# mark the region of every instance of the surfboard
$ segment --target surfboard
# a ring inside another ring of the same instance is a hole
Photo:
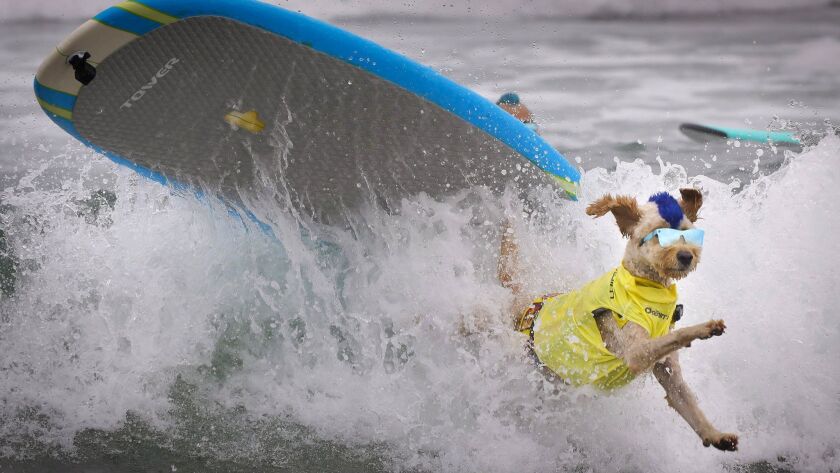
[[[690,123],[682,123],[679,128],[685,135],[694,140],[703,143],[718,140],[736,140],[769,144],[779,146],[802,147],[800,142],[791,132],[773,132],[769,131],[723,127],[702,125]]]
[[[565,157],[527,127],[482,96],[397,53],[334,26],[276,6],[252,0],[127,0],[101,12],[64,39],[42,64],[33,84],[38,102],[53,121],[84,144],[148,178],[169,185],[208,189],[238,204],[259,193],[274,192],[313,216],[340,212],[371,198],[388,202],[422,192],[436,197],[477,185],[498,189],[511,182],[532,183],[551,177],[574,200],[580,175]]]

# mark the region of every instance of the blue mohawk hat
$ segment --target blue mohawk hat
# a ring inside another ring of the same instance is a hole
[[[502,104],[515,105],[520,105],[520,100],[519,95],[513,92],[509,92],[502,95],[496,103],[498,105]]]
[[[683,211],[676,199],[666,192],[661,192],[654,194],[649,198],[649,202],[653,202],[657,205],[660,216],[674,229],[678,229],[681,221],[684,215]]]

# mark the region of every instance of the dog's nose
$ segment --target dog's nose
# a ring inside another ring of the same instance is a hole
[[[679,263],[684,267],[686,267],[690,265],[693,259],[692,253],[685,251],[679,251],[676,256]]]

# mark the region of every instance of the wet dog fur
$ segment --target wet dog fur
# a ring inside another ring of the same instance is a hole
[[[607,349],[625,362],[634,375],[650,370],[665,390],[667,403],[687,422],[700,438],[704,446],[712,446],[725,451],[738,450],[738,435],[718,431],[703,414],[693,393],[683,378],[678,358],[678,349],[690,346],[692,342],[722,335],[726,328],[723,320],[715,320],[679,329],[672,328],[667,335],[652,340],[645,329],[629,321],[623,328],[619,328],[610,310],[602,309],[593,314]],[[679,212],[669,212],[660,208],[659,203],[654,200],[641,204],[634,197],[606,195],[591,203],[586,210],[588,215],[599,217],[611,212],[622,235],[628,239],[622,263],[631,274],[668,286],[685,277],[695,269],[700,259],[702,248],[682,240],[664,249],[655,237],[642,245],[642,239],[656,228],[675,228],[682,230],[692,228],[702,205],[702,195],[697,189],[680,189]],[[511,226],[505,221],[502,232],[498,277],[503,286],[509,288],[514,294],[513,318],[531,302],[519,278],[518,251]]]

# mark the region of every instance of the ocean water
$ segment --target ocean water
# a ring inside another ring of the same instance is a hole
[[[837,284],[840,139],[833,132],[840,110],[840,10],[815,2],[781,10],[742,3],[697,8],[671,0],[658,9],[609,1],[571,16],[536,1],[514,18],[507,3],[472,13],[461,3],[440,16],[429,6],[406,12],[357,1],[332,11],[321,3],[310,8],[349,29],[425,63],[490,98],[515,89],[536,113],[545,137],[584,170],[580,202],[561,200],[549,189],[531,189],[530,201],[540,203],[530,215],[513,193],[495,197],[478,188],[439,200],[411,195],[392,211],[363,208],[342,227],[327,227],[280,211],[267,200],[255,203],[271,223],[276,239],[230,220],[223,210],[147,181],[81,147],[50,122],[34,102],[30,83],[41,58],[80,22],[67,10],[34,18],[36,3],[8,7],[0,28],[0,230],[0,472],[259,471],[547,472],[551,471],[698,472],[840,472],[840,324],[832,307]],[[586,203],[607,192],[644,196],[689,185],[702,188],[706,196],[700,224],[708,232],[702,264],[678,287],[686,310],[682,325],[722,317],[729,328],[724,336],[696,343],[681,353],[683,369],[706,414],[719,429],[740,434],[740,451],[725,453],[703,448],[695,434],[665,403],[660,386],[648,375],[608,397],[585,389],[559,390],[547,383],[522,354],[523,339],[508,328],[510,294],[495,281],[499,220],[512,215],[526,265],[527,286],[535,293],[573,288],[617,264],[625,246],[612,220],[585,217]],[[797,132],[808,145],[801,152],[737,142],[702,145],[686,139],[676,128],[685,121]]]

